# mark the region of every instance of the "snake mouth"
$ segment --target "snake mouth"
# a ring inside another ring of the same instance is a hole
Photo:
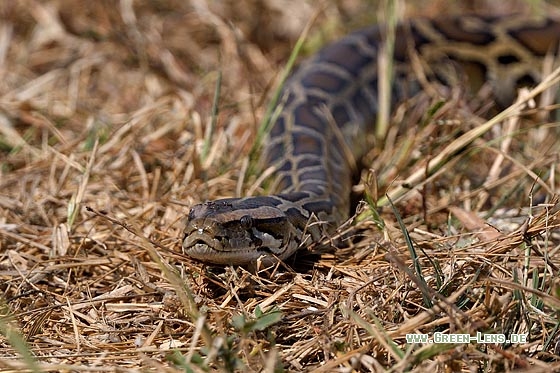
[[[183,241],[183,248],[189,253],[209,253],[217,251],[222,251],[223,247],[222,243],[217,239],[210,236],[202,231],[198,230],[186,235]]]
[[[210,263],[221,265],[244,265],[250,263],[255,262],[260,258],[266,264],[271,263],[275,261],[275,256],[269,248],[263,247],[258,249],[252,248],[248,248],[233,250],[228,250],[222,243],[219,238],[213,237],[198,230],[185,234],[182,246],[185,253],[194,259]]]

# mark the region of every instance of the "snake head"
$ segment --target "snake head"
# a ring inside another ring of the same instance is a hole
[[[274,262],[280,259],[285,259],[295,252],[299,246],[301,235],[300,229],[290,220],[290,216],[283,200],[271,196],[265,197],[230,198],[203,203],[193,206],[189,212],[182,246],[185,253],[195,259],[213,264],[226,265],[245,265],[253,263],[260,259],[265,264]]]

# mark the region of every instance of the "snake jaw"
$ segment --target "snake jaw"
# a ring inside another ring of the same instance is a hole
[[[261,258],[265,264],[276,260],[276,256],[270,255],[280,251],[281,241],[273,239],[266,234],[259,240],[257,246],[249,244],[245,245],[242,244],[243,240],[222,238],[222,240],[209,236],[204,230],[200,229],[185,235],[182,246],[185,253],[191,257],[198,260],[221,265],[245,265],[255,262]]]
[[[211,249],[214,250],[221,251],[223,250],[223,246],[219,240],[206,233],[203,228],[198,228],[193,231],[186,233],[183,242],[183,248],[194,248],[196,251],[201,252],[207,251]]]

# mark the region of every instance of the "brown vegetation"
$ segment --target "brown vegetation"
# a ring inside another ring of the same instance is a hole
[[[560,245],[559,159],[560,127],[548,113],[554,106],[541,101],[537,109],[520,105],[458,154],[451,152],[437,173],[425,181],[426,163],[449,150],[449,144],[481,122],[478,108],[461,101],[451,101],[431,116],[424,110],[412,110],[404,117],[397,116],[385,146],[375,148],[367,158],[374,172],[364,174],[356,190],[368,194],[370,203],[358,205],[359,217],[342,227],[339,236],[299,254],[283,266],[254,274],[242,268],[212,268],[184,257],[180,248],[183,219],[190,205],[209,199],[262,192],[248,155],[279,74],[301,29],[317,14],[303,54],[350,29],[375,19],[374,11],[356,1],[326,2],[320,12],[314,2],[222,1],[118,1],[25,0],[0,2],[0,370],[35,369],[47,371],[139,371],[272,370],[364,371],[379,369],[434,371],[467,369],[500,370],[534,367],[549,369],[560,366],[558,332]],[[520,344],[409,344],[406,333],[448,333],[528,333],[528,341]],[[432,109],[439,97],[418,97]],[[440,10],[433,4],[422,11],[431,16]],[[217,86],[220,92],[217,112],[212,116]],[[412,191],[399,189],[400,184],[418,186]],[[384,196],[393,195],[394,209]]]

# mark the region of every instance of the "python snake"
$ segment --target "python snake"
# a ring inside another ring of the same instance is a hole
[[[378,59],[384,38],[384,28],[371,27],[350,34],[321,50],[307,61],[288,79],[282,90],[279,114],[275,120],[264,146],[264,167],[273,167],[275,171],[271,186],[274,195],[215,200],[193,206],[189,212],[183,243],[183,251],[191,257],[204,262],[222,265],[246,265],[261,260],[266,264],[289,257],[298,249],[319,238],[330,227],[335,227],[348,217],[350,212],[349,201],[354,163],[367,149],[366,133],[370,133],[378,113]],[[536,20],[517,15],[498,17],[466,16],[443,19],[414,19],[397,26],[394,49],[394,75],[391,91],[392,107],[421,90],[421,85],[412,72],[411,55],[417,53],[429,79],[438,80],[447,85],[455,85],[448,72],[450,67],[474,81],[490,82],[498,103],[506,104],[514,98],[517,86],[539,82],[542,56],[555,52],[560,39],[560,22],[551,18]]]

